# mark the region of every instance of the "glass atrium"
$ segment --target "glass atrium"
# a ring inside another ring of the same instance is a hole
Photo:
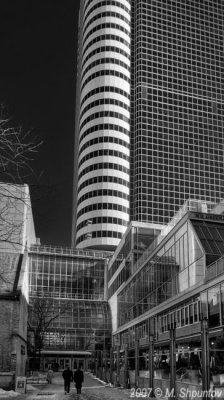
[[[99,350],[105,351],[109,351],[111,344],[111,315],[109,306],[105,298],[104,279],[106,259],[111,254],[91,251],[78,251],[58,252],[58,248],[53,248],[41,246],[35,246],[30,249],[30,279],[29,283],[30,289],[30,304],[34,304],[36,298],[40,296],[51,299],[52,303],[52,310],[58,310],[58,316],[53,320],[44,336],[44,344],[43,353],[47,354],[49,353],[54,356],[53,361],[57,360],[60,366],[63,364],[63,359],[59,359],[67,354],[68,351],[75,356],[77,353],[81,357],[91,356],[92,352]]]

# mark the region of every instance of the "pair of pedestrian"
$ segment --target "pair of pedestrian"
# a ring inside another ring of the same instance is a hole
[[[75,385],[77,390],[77,394],[81,394],[82,383],[84,380],[84,376],[83,372],[79,367],[75,372],[73,377],[73,374],[69,367],[67,367],[67,369],[63,371],[62,375],[64,380],[64,386],[65,394],[69,393],[70,391],[70,385],[74,378]]]

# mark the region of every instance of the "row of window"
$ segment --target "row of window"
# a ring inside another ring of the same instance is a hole
[[[160,163],[157,167],[157,169],[152,170],[149,165],[147,172],[145,168],[143,173],[141,170],[133,173],[133,177],[137,177],[135,189],[140,191],[141,186],[144,181],[146,182],[151,181],[153,182],[153,188],[151,187],[150,189],[155,191],[156,195],[156,189],[164,189],[171,191],[170,196],[173,197],[174,193],[172,193],[173,187],[177,188],[182,180],[182,187],[187,186],[191,187],[195,181],[199,182],[203,186],[210,183],[210,179],[214,183],[214,187],[219,185],[219,176],[224,173],[218,169],[210,171],[206,169],[200,174],[198,168],[198,164],[194,169],[186,171],[183,168],[181,172],[175,170],[178,168],[178,163],[170,164],[168,159],[167,162]],[[209,167],[205,161],[203,167]],[[171,177],[167,178],[169,174]],[[157,160],[154,161],[158,164]]]
[[[184,28],[188,27],[190,33],[192,30],[193,27],[196,31],[200,29],[204,32],[209,29],[207,21],[208,21],[208,15],[203,15],[204,9],[201,10],[197,17],[190,12],[190,10],[180,10],[181,12],[172,8],[171,10],[167,9],[158,9],[160,8],[152,10],[146,10],[137,16],[139,21],[144,25],[150,24],[150,26],[154,25],[158,23],[170,26],[173,27],[173,21],[175,21],[175,27],[184,27]],[[211,27],[215,26],[216,24],[222,26],[222,21],[219,22],[218,13],[215,18],[213,15],[213,21],[209,20]]]
[[[135,43],[141,43],[148,44],[149,36],[151,41],[162,41],[168,45],[178,46],[180,52],[187,48],[192,47],[192,51],[197,50],[199,52],[203,52],[206,56],[210,52],[215,54],[214,50],[221,52],[222,47],[220,44],[216,44],[212,37],[206,37],[194,36],[193,32],[181,31],[181,35],[178,31],[173,30],[169,30],[159,29],[157,25],[155,28],[152,28],[144,34],[142,31],[138,33],[138,35],[135,39]]]
[[[129,195],[123,192],[115,190],[107,189],[104,189],[100,190],[95,190],[87,193],[80,198],[79,199],[77,204],[79,205],[81,203],[86,200],[90,198],[96,197],[107,196],[120,197],[118,198],[124,199],[129,201]]]
[[[152,51],[149,57],[143,48],[139,47],[137,53],[140,53],[140,57],[137,62],[135,67],[136,69],[141,68],[141,66],[147,67],[150,60],[153,69],[154,66],[156,70],[159,67],[162,72],[169,67],[173,72],[187,73],[191,72],[192,74],[197,73],[198,76],[202,77],[203,75],[212,76],[216,77],[221,76],[221,65],[217,64],[217,62],[213,69],[211,69],[209,64],[207,70],[202,70],[198,69],[198,65],[191,66],[193,65],[187,64],[177,63],[173,58],[174,54],[172,52],[166,53],[161,54],[154,51]],[[161,68],[162,65],[162,70]]]
[[[105,35],[100,35],[91,40],[86,46],[83,50],[82,54],[83,58],[85,54],[90,47],[94,44],[99,42],[112,40],[115,41],[119,42],[123,44],[124,44],[129,50],[130,46],[129,42],[124,39],[121,37],[117,35],[111,34],[103,34]]]
[[[166,121],[159,117],[158,114],[154,114],[149,117],[143,118],[138,117],[135,123],[134,127],[136,131],[144,129],[155,133],[160,132],[165,135],[165,132],[169,132],[173,136],[173,131],[178,137],[178,132],[187,132],[188,135],[190,132],[194,132],[200,140],[203,136],[208,136],[212,134],[214,138],[216,133],[222,134],[223,129],[223,125],[222,121],[217,121],[217,124],[214,123],[217,120],[211,121],[215,124],[211,124],[201,123],[196,121],[188,121],[184,124],[179,121],[169,121],[166,117]]]
[[[95,88],[87,93],[84,97],[81,102],[81,107],[85,101],[92,96],[93,96],[100,93],[107,93],[105,92],[112,93],[116,93],[127,98],[128,99],[130,99],[130,94],[123,90],[117,87],[111,86],[102,86]]]
[[[80,161],[79,160],[78,168],[80,168],[82,164],[86,162],[88,160],[98,157],[107,157],[105,156],[114,157],[118,157],[118,158],[129,162],[129,156],[122,152],[120,152],[116,150],[105,149],[101,149],[87,154],[83,157],[82,157]]]
[[[197,71],[193,71],[190,67],[189,69],[184,66],[173,66],[173,64],[169,64],[169,60],[163,60],[160,65],[160,62],[157,56],[148,60],[148,64],[142,63],[137,64],[136,71],[141,75],[148,74],[149,70],[149,63],[151,67],[150,70],[150,76],[154,71],[158,75],[163,75],[170,74],[176,78],[184,80],[193,80],[194,77],[198,81],[206,79],[215,82],[219,80],[216,74],[212,76],[209,72],[209,76],[206,70],[205,73]],[[153,66],[154,68],[156,70],[153,70]]]
[[[92,204],[85,207],[80,210],[77,215],[77,218],[81,217],[80,216],[89,212],[100,210],[107,210],[120,211],[120,212],[128,214],[129,210],[128,208],[123,206],[119,204],[113,203],[95,203],[97,204]]]
[[[220,84],[221,78],[221,74],[214,76],[213,70],[215,70],[215,65],[217,65],[217,62],[212,61],[209,63],[205,62],[197,66],[203,71],[199,78],[198,70],[193,72],[193,65],[196,65],[196,61],[188,58],[187,56],[182,58],[180,56],[176,57],[177,62],[176,63],[177,68],[181,63],[184,63],[189,71],[191,71],[189,75],[187,76],[180,74],[179,79],[177,73],[173,73],[172,70],[168,72],[166,66],[169,62],[172,57],[170,52],[170,57],[166,58],[162,71],[162,73],[158,73],[159,68],[161,71],[161,65],[163,65],[159,61],[159,57],[156,56],[152,59],[147,58],[148,63],[148,67],[150,71],[150,75],[147,70],[140,70],[142,60],[140,59],[142,54],[145,49],[139,49],[136,55],[137,59],[139,60],[139,64],[136,64],[136,72],[140,74],[135,76],[135,81],[140,83],[149,85],[153,81],[152,79],[158,80],[159,79],[161,80],[171,74],[170,78],[175,77],[175,81],[183,81],[182,85],[183,84],[195,82],[199,84],[199,88],[205,84],[205,77],[207,77],[209,86],[207,90],[208,92],[212,89],[212,85],[214,86],[216,82]],[[199,97],[198,93],[194,95]]]
[[[84,67],[84,66],[90,58],[97,54],[107,52],[112,52],[123,55],[125,57],[129,60],[130,60],[130,55],[122,49],[118,47],[114,46],[106,45],[108,46],[104,46],[98,47],[87,54],[84,60],[83,59],[82,68]]]
[[[160,88],[154,87],[150,87],[145,85],[139,86],[141,87],[136,88],[136,96],[140,95],[144,93],[155,101],[168,101],[169,104],[172,101],[174,105],[178,106],[180,104],[184,106],[185,107],[189,107],[193,108],[197,107],[201,107],[201,110],[205,108],[209,108],[214,102],[219,104],[218,99],[214,99],[202,98],[199,96],[194,96],[194,97],[186,95],[185,94],[181,92],[177,92],[162,90]]]
[[[97,217],[91,219],[91,224],[111,224],[115,225],[126,226],[128,225],[128,221],[120,219],[121,218],[109,217]],[[84,227],[86,227],[88,224],[88,220],[86,220],[82,222],[77,226],[77,231],[78,231]]]
[[[92,258],[86,258],[84,259],[78,256],[77,258],[56,256],[48,256],[46,255],[38,257],[32,255],[31,263],[30,276],[30,284],[34,286],[37,280],[40,283],[45,280],[49,280],[50,283],[56,282],[57,286],[63,287],[65,280],[69,286],[75,284],[74,276],[79,283],[84,282],[83,277],[86,276],[90,277],[97,282],[102,275],[104,268],[104,259],[94,259],[92,254]]]
[[[129,279],[130,275],[130,270],[127,264],[127,266],[124,267],[113,282],[110,286],[108,290],[109,299],[115,292],[116,292],[121,285]]]
[[[175,89],[179,89],[183,88],[184,92],[185,91],[193,90],[196,94],[196,89],[202,91],[202,95],[206,97],[208,92],[216,89],[217,79],[208,79],[206,82],[205,76],[203,79],[199,79],[196,75],[191,77],[187,77],[179,76],[178,78],[177,74],[173,74],[169,73],[161,75],[157,73],[157,67],[154,74],[149,75],[139,74],[136,80],[136,84],[148,83],[148,85],[154,82],[154,85],[161,85],[167,85],[167,83],[172,83],[172,87]]]
[[[106,175],[104,176],[98,176],[85,180],[78,188],[78,193],[84,188],[94,184],[105,182],[118,184],[129,188],[130,186],[129,182],[124,179],[114,176]]]
[[[115,70],[100,70],[102,71],[98,71],[92,74],[84,81],[82,85],[81,90],[82,91],[85,86],[92,80],[98,77],[103,76],[115,76],[120,78],[123,79],[129,83],[130,83],[130,78],[124,74]]]
[[[194,36],[193,32],[190,30],[181,31],[181,35],[178,31],[172,30],[164,30],[166,29],[160,30],[156,27],[150,29],[143,34],[142,32],[137,32],[137,36],[135,39],[135,43],[139,43],[143,42],[146,44],[149,37],[153,40],[154,43],[158,41],[160,42],[166,42],[168,46],[167,47],[171,46],[175,46],[183,44],[183,48],[189,48],[191,45],[192,49],[197,48],[198,52],[203,51],[201,52],[206,53],[206,48],[209,56],[209,52],[215,53],[215,51],[221,54],[222,44],[218,40],[211,37],[205,37],[203,38],[199,36],[198,37]]]
[[[151,141],[156,145],[158,142],[155,137],[152,136],[152,131],[156,135],[162,137],[164,144],[169,143],[172,148],[171,140],[173,142],[175,148],[176,146],[174,140],[181,143],[185,142],[191,145],[195,142],[195,149],[199,151],[196,147],[196,144],[203,143],[204,141],[204,146],[207,147],[210,137],[210,142],[215,149],[219,146],[214,142],[220,142],[220,135],[222,131],[218,126],[215,130],[212,126],[208,128],[204,127],[204,131],[201,129],[199,130],[192,126],[186,126],[180,125],[178,130],[174,128],[172,123],[164,125],[160,124],[155,119],[150,125],[142,124],[138,123],[137,126],[132,126],[133,130],[135,127],[136,134],[142,133],[142,143]],[[187,136],[188,141],[184,140],[184,136]],[[192,138],[194,133],[195,139]],[[202,139],[204,135],[204,140]],[[193,150],[193,148],[190,149]]]
[[[110,170],[109,169],[113,170],[117,170],[127,174],[128,176],[130,172],[129,169],[119,164],[118,164],[106,162],[104,163],[93,164],[82,170],[78,176],[78,180],[80,180],[81,177],[90,172],[102,169]]]
[[[94,125],[89,128],[85,131],[84,131],[80,137],[79,142],[81,142],[85,137],[94,132],[97,132],[102,131],[105,133],[106,130],[119,132],[124,134],[128,136],[129,138],[129,130],[126,129],[121,126],[115,124],[111,124],[105,123],[104,124],[100,124]]]
[[[92,108],[96,107],[100,105],[107,105],[107,104],[119,106],[119,107],[123,108],[128,111],[130,110],[130,108],[127,104],[116,99],[108,98],[104,98],[96,100],[93,102],[88,104],[82,111],[80,115],[80,119],[81,119],[84,113],[85,113]]]
[[[160,315],[158,319],[159,323],[159,330],[160,332],[164,332],[168,331],[171,327],[175,327],[177,328],[199,322],[200,308],[200,304],[199,300],[196,301],[191,303],[187,305],[184,305],[177,309],[161,316]]]
[[[217,173],[221,172],[213,167],[220,167],[220,162],[222,162],[222,154],[217,150],[212,148],[208,149],[208,148],[204,146],[204,151],[199,152],[198,147],[200,148],[201,143],[196,143],[195,149],[190,148],[186,140],[185,145],[183,142],[177,143],[178,148],[175,148],[164,146],[161,148],[154,140],[147,142],[143,142],[136,145],[134,153],[134,161],[138,169],[136,173],[148,174],[153,174],[152,170],[158,169],[159,168],[153,165],[154,161],[159,161],[163,164],[170,163],[170,165],[178,165],[185,162],[184,168],[180,165],[181,171],[176,171],[175,176],[178,177],[178,174],[185,173],[185,169],[197,169],[200,163],[206,163],[210,161],[213,166],[212,171],[216,171]],[[142,166],[142,162],[143,160],[149,163],[144,169]],[[153,155],[158,160],[149,160]],[[217,157],[216,162],[217,163],[213,162],[214,157]],[[151,150],[151,145],[154,144],[154,148],[155,149]],[[151,169],[147,172],[146,168]],[[191,158],[190,156],[188,153],[191,153]],[[186,150],[186,144],[188,147]],[[208,172],[206,169],[206,175]],[[187,170],[186,173],[190,173]],[[175,141],[175,136],[173,138]],[[222,144],[220,141],[220,145]],[[143,158],[140,160],[139,158]],[[197,175],[199,176],[199,172]],[[171,172],[172,170],[168,171]]]
[[[179,18],[167,19],[162,18],[162,14],[160,14],[160,19],[153,20],[154,24],[149,24],[145,23],[145,19],[141,20],[141,16],[137,16],[136,19],[137,21],[136,32],[138,35],[142,34],[148,36],[152,32],[156,30],[165,34],[169,32],[173,32],[179,35],[181,31],[181,35],[190,37],[193,36],[193,39],[196,40],[198,36],[202,41],[206,39],[205,38],[208,30],[206,26],[202,27],[201,31],[204,35],[196,35],[201,24],[197,24],[191,19],[192,24],[189,24],[188,21],[181,21]],[[212,38],[217,38],[219,37],[218,33],[218,29],[210,31]],[[216,21],[209,20],[209,25],[218,28],[219,23],[217,19]],[[219,27],[221,27],[220,32],[222,32],[222,22]],[[206,16],[208,19],[208,14]],[[151,10],[150,13],[151,16]],[[201,17],[202,13],[200,16]]]
[[[89,5],[94,1],[92,0],[87,0],[84,6],[83,12],[84,11],[85,13],[85,11]],[[126,2],[130,4],[130,0],[125,0]]]
[[[222,0],[218,0],[214,3],[213,0],[209,0],[201,2],[194,2],[182,0],[177,1],[169,0],[163,1],[165,0],[152,0],[149,4],[147,1],[143,2],[136,3],[136,7],[138,11],[142,10],[144,14],[147,9],[164,14],[165,11],[169,11],[173,9],[174,7],[174,10],[180,10],[180,12],[185,12],[185,10],[189,11],[191,10],[195,12],[193,13],[197,13],[197,11],[201,11],[206,10],[208,13],[209,9],[212,12],[216,12],[217,7],[221,6],[222,2]]]
[[[170,38],[170,43],[166,43],[169,45],[167,46],[179,44],[181,42],[183,43],[183,47],[186,46],[186,47],[190,46],[195,46],[200,42],[203,50],[206,48],[211,51],[215,50],[221,53],[222,46],[219,35],[215,39],[214,35],[209,36],[208,34],[206,37],[206,31],[198,31],[199,35],[195,35],[192,28],[188,30],[185,25],[185,30],[183,29],[181,34],[172,27],[169,31],[164,30],[160,30],[155,26],[150,29],[149,28],[144,36],[140,31],[139,35],[136,41],[140,41],[141,38],[146,39],[150,37],[154,43],[157,42],[161,43],[169,38]],[[201,32],[203,36],[199,37]],[[211,48],[214,43],[214,49]],[[187,42],[187,37],[189,39]]]
[[[99,231],[91,232],[91,236],[83,235],[82,235],[79,237],[78,237],[76,242],[77,244],[84,241],[85,240],[91,238],[100,238],[104,237],[105,238],[109,237],[119,239],[123,238],[122,237],[122,233],[118,232],[110,231],[101,231],[101,230]]]
[[[194,115],[189,113],[187,118],[187,114],[183,114],[179,113],[179,117],[175,112],[173,113],[166,113],[164,110],[163,114],[158,112],[158,113],[154,112],[157,110],[148,110],[148,112],[135,112],[135,123],[143,123],[145,122],[149,124],[153,121],[155,126],[157,122],[159,124],[163,122],[168,125],[173,124],[173,128],[177,130],[187,126],[194,126],[202,129],[206,128],[212,129],[217,128],[222,126],[223,121],[217,118],[213,118],[212,120],[208,120],[205,116],[203,117],[194,118]],[[159,111],[159,108],[156,109]]]
[[[218,69],[220,72],[220,62],[221,50],[217,55],[217,51],[212,54],[204,54],[204,58],[190,47],[185,49],[188,51],[181,52],[177,50],[177,45],[172,43],[168,43],[163,41],[154,40],[154,42],[150,47],[146,44],[135,48],[135,57],[136,61],[140,62],[142,60],[148,60],[149,58],[148,53],[150,49],[150,59],[158,62],[158,57],[167,59],[171,61],[173,65],[181,64],[184,60],[187,67],[198,68],[199,66],[205,70],[207,69],[207,73],[212,71],[213,67]],[[152,45],[154,47],[151,49]],[[138,57],[136,60],[136,55]]]
[[[93,68],[98,65],[107,64],[114,65],[112,64],[118,65],[130,72],[130,67],[125,63],[120,60],[119,60],[115,58],[101,58],[97,60],[88,65],[88,66],[83,73],[82,78],[83,80],[84,75]],[[84,83],[81,87],[83,88]]]
[[[109,22],[105,23],[103,23],[96,26],[90,30],[83,40],[83,47],[87,40],[93,33],[99,31],[97,30],[106,29],[112,29],[119,30],[126,34],[129,38],[130,35],[130,32],[122,26],[121,25]]]
[[[214,101],[214,96],[220,100],[222,95],[222,89],[218,87],[213,87],[209,86],[206,90],[201,90],[200,86],[196,88],[192,86],[190,86],[179,84],[178,85],[173,83],[171,84],[166,81],[163,82],[163,86],[161,80],[155,83],[156,82],[152,79],[147,77],[147,81],[146,83],[145,78],[143,82],[139,82],[138,84],[139,86],[143,84],[148,84],[149,87],[153,86],[157,88],[159,90],[163,89],[165,91],[172,90],[174,94],[175,93],[178,94],[181,90],[183,94],[187,96],[192,97],[204,98],[211,102]],[[141,99],[137,99],[141,101],[143,100]]]
[[[146,190],[142,189],[142,191],[138,193],[135,193],[135,198],[134,202],[136,208],[142,209],[142,213],[147,211],[150,214],[154,213],[157,214],[165,205],[165,208],[172,208],[176,202],[176,201],[180,200],[181,204],[183,203],[184,199],[188,198],[189,194],[195,194],[198,198],[201,192],[202,197],[206,197],[206,191],[208,194],[208,187],[206,187],[199,182],[197,182],[197,186],[189,185],[189,187],[183,187],[180,180],[179,185],[175,185],[175,194],[172,193],[172,191],[159,189],[155,190],[151,189],[151,194],[148,190],[148,196]],[[217,200],[222,197],[223,191],[218,188],[210,194],[210,198],[214,198],[211,200],[215,201],[215,194],[217,194]],[[160,195],[160,200],[156,204],[151,199],[151,195],[157,195],[157,199]],[[148,184],[152,183],[149,179]],[[174,188],[170,189],[174,191]],[[207,193],[207,199],[209,196]]]
[[[105,6],[113,6],[118,7],[124,10],[129,14],[130,14],[130,10],[123,4],[117,1],[111,0],[104,0],[102,1],[97,3],[92,7],[89,10],[84,16],[83,20],[83,24],[84,24],[86,20],[91,13],[98,8]]]
[[[95,138],[91,140],[90,140],[83,145],[79,151],[79,154],[82,154],[83,151],[91,146],[101,143],[112,143],[120,145],[126,148],[129,148],[129,143],[123,140],[116,137],[110,136],[102,136],[100,137]]]
[[[116,118],[121,120],[129,124],[130,120],[124,115],[120,113],[111,111],[107,110],[109,111],[102,111],[94,113],[89,116],[82,122],[80,126],[80,130],[89,122],[96,119],[101,118]]]
[[[136,79],[136,82],[142,82],[142,80],[153,81],[153,79],[156,83],[156,81],[161,82],[159,83],[160,85],[162,81],[164,84],[168,82],[173,83],[173,85],[179,85],[179,87],[183,86],[184,87],[188,87],[188,90],[192,88],[196,89],[194,86],[205,91],[206,87],[208,92],[211,89],[215,86],[217,82],[217,78],[216,77],[207,79],[206,75],[202,78],[200,79],[197,75],[193,76],[188,75],[184,76],[180,73],[178,77],[178,74],[174,73],[165,71],[165,69],[163,74],[159,74],[159,73],[156,67],[155,74],[151,73],[150,76],[147,76],[147,72],[145,75],[143,70],[138,76],[138,79]]]
[[[176,100],[174,101],[166,99],[156,98],[153,96],[149,96],[149,100],[153,101],[153,109],[151,103],[147,104],[145,100],[138,101],[135,107],[135,112],[136,116],[145,112],[147,117],[149,113],[163,114],[183,119],[187,119],[187,115],[191,120],[195,119],[201,122],[210,123],[210,120],[213,123],[212,119],[217,120],[222,118],[223,109],[222,105],[217,103],[211,104],[202,111],[202,106],[196,105],[195,104],[194,109],[192,104],[186,105],[185,102],[178,105],[176,104]]]

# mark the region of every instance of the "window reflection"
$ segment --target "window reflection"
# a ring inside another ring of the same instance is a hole
[[[219,286],[217,287],[215,287],[208,290],[208,319],[209,327],[213,327],[221,325],[220,324],[220,290]]]

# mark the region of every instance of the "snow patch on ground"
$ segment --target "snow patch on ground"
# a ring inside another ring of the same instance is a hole
[[[16,392],[12,390],[8,391],[6,391],[0,388],[0,398],[3,397],[15,397],[21,394],[21,393]]]
[[[26,390],[29,391],[35,391],[40,390],[30,384],[27,384],[26,386]]]

